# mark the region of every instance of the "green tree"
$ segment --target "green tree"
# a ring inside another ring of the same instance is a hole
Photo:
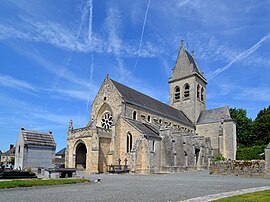
[[[245,109],[241,109],[231,108],[230,109],[231,118],[236,122],[236,127],[237,143],[239,147],[242,147],[252,145],[254,144],[253,139],[252,130],[252,126],[253,124],[252,119],[247,117]]]
[[[269,144],[270,140],[270,106],[267,108],[265,108],[259,112],[255,120],[254,119],[253,130],[254,141],[255,141],[257,145],[264,144]]]

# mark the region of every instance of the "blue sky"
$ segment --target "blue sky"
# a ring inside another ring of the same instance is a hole
[[[113,79],[151,96],[163,102],[168,103],[168,81],[178,53],[181,38],[184,40],[185,47],[190,52],[194,50],[196,59],[200,69],[208,79],[207,92],[207,109],[227,106],[247,109],[248,116],[254,119],[261,108],[268,107],[270,100],[270,2],[266,0],[230,0],[226,1],[204,0],[172,0],[168,1],[154,0],[120,0],[116,1],[110,0],[103,1],[99,0],[0,0],[0,149],[7,150],[10,143],[15,143],[21,127],[31,130],[44,131],[53,131],[58,150],[66,146],[66,136],[69,120],[73,119],[74,127],[84,127],[89,120],[91,104],[107,73]]]

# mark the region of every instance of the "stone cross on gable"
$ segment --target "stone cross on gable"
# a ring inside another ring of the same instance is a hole
[[[73,130],[73,124],[72,120],[70,120],[69,125],[69,130]]]

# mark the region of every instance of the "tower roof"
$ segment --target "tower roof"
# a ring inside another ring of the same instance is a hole
[[[176,80],[190,76],[196,74],[206,81],[203,75],[200,71],[196,62],[194,55],[190,55],[190,53],[184,48],[183,43],[181,40],[181,45],[177,58],[175,65],[173,69],[172,78],[171,76],[170,81]]]

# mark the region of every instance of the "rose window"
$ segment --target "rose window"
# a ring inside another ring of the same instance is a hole
[[[111,114],[109,112],[105,112],[107,113],[104,113],[101,120],[101,124],[102,128],[109,129],[110,129],[113,122],[112,118],[113,119]]]

